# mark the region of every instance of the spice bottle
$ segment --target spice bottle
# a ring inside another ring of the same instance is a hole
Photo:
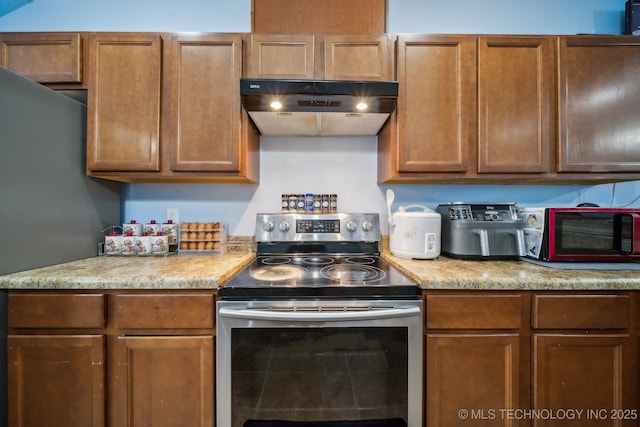
[[[322,195],[322,199],[321,212],[324,213],[329,213],[330,202],[328,194],[324,194]]]
[[[309,193],[307,193],[305,197],[305,212],[308,213],[313,213],[314,207],[314,199],[313,194]]]
[[[289,213],[296,213],[297,211],[297,196],[298,195],[292,194],[290,195],[289,196]]]
[[[337,213],[337,194],[331,194],[330,197],[329,213]]]
[[[305,213],[305,195],[303,194],[298,194],[297,199],[297,213]]]
[[[281,212],[284,213],[289,213],[289,195],[287,194],[282,194],[281,197]]]
[[[322,197],[320,194],[316,194],[315,196],[314,194],[313,207],[313,212],[316,213],[321,213],[322,209]]]

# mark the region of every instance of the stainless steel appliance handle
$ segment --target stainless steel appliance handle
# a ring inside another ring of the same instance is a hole
[[[519,256],[523,257],[526,256],[525,241],[524,236],[524,232],[522,229],[518,229],[517,231],[516,229],[516,237],[518,252],[519,252]]]
[[[481,256],[490,256],[489,242],[488,237],[488,233],[486,229],[472,229],[472,233],[477,235],[479,239],[481,254]]]
[[[264,309],[234,309],[220,308],[218,312],[220,316],[254,320],[296,321],[334,321],[363,320],[384,319],[413,316],[420,314],[420,307],[410,307],[408,308],[386,308],[366,310],[338,310],[332,308],[325,311],[316,309],[314,310],[305,309],[285,311]]]

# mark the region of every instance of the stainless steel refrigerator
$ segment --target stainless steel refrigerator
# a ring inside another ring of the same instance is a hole
[[[60,93],[47,88],[0,67],[0,275],[97,256],[97,244],[102,238],[101,229],[121,223],[120,184],[85,177],[86,105]],[[0,291],[0,427],[7,425],[6,341],[7,327],[7,291]]]

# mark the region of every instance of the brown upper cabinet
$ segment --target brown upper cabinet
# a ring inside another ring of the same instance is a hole
[[[625,173],[640,173],[640,137],[638,133],[638,112],[640,108],[640,39],[632,36],[565,36],[558,38],[559,112],[559,172],[576,173],[607,173],[614,178]]]
[[[258,182],[259,135],[240,106],[239,82],[242,72],[242,34],[194,34],[96,33],[90,35],[90,81],[88,103],[87,173],[91,176],[128,182],[160,181],[211,182]]]
[[[392,69],[393,59],[391,55],[390,39],[388,34],[370,34],[368,35],[326,35],[324,39],[324,78],[328,80],[394,80]]]
[[[159,34],[128,34],[92,33],[89,38],[90,46],[90,59],[87,136],[87,168],[89,175],[104,171],[126,171],[131,172],[160,170],[160,107],[162,64],[162,40]]]
[[[239,93],[239,82],[242,70],[242,37],[236,34],[203,36],[177,35],[171,40],[169,61],[171,67],[169,87],[170,93],[168,108],[170,112],[171,169],[175,172],[185,171],[238,174],[243,174],[241,159],[246,150],[242,147],[243,135],[242,130],[247,128],[247,122],[242,123],[243,113]]]
[[[554,147],[554,93],[553,89],[554,53],[553,39],[549,37],[526,37],[480,36],[478,42],[478,174],[507,173],[550,173],[550,154]]]
[[[0,33],[0,65],[55,89],[88,89],[87,175],[126,182],[257,182],[259,175],[259,134],[240,104],[239,85],[240,77],[331,80],[399,80],[400,86],[397,107],[378,137],[378,181],[382,183],[455,182],[556,183],[625,181],[640,178],[640,146],[636,132],[637,112],[640,108],[640,39],[630,36],[597,36],[437,35],[405,34],[315,32],[311,26],[303,33],[152,33],[106,33],[50,32]],[[254,0],[254,11],[268,3]]]
[[[86,33],[30,33],[0,33],[0,62],[1,66],[37,82],[53,86],[60,85],[67,87],[82,88],[84,83],[83,76],[83,63],[86,59]]]
[[[400,86],[397,109],[381,133],[379,139],[379,183],[461,180],[466,178],[473,180],[518,179],[543,176],[550,171],[550,153],[553,148],[553,100],[553,39],[549,37],[446,35],[399,35],[397,39],[397,75]]]
[[[254,78],[273,78],[331,80],[393,80],[391,38],[387,34],[270,34],[253,33],[249,35],[249,47],[246,76]]]
[[[268,34],[254,33],[249,35],[249,42],[246,76],[254,78],[276,79],[280,78],[299,79],[315,79],[315,37],[311,34]]]
[[[387,0],[252,0],[252,31],[258,33],[273,33],[288,34],[311,33],[349,33],[358,34],[381,33],[386,32]]]
[[[397,108],[383,128],[379,137],[379,182],[395,182],[401,178],[417,179],[429,172],[434,173],[446,172],[465,173],[469,167],[475,123],[475,94],[476,80],[475,65],[477,56],[474,36],[451,36],[399,35],[397,40],[396,59],[396,70],[399,87]]]

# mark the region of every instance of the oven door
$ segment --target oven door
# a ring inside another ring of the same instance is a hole
[[[367,426],[371,425],[419,427],[422,423],[422,304],[419,300],[357,301],[217,301],[217,427],[279,426],[279,423],[265,423],[276,420],[303,423],[323,421],[323,425]]]

